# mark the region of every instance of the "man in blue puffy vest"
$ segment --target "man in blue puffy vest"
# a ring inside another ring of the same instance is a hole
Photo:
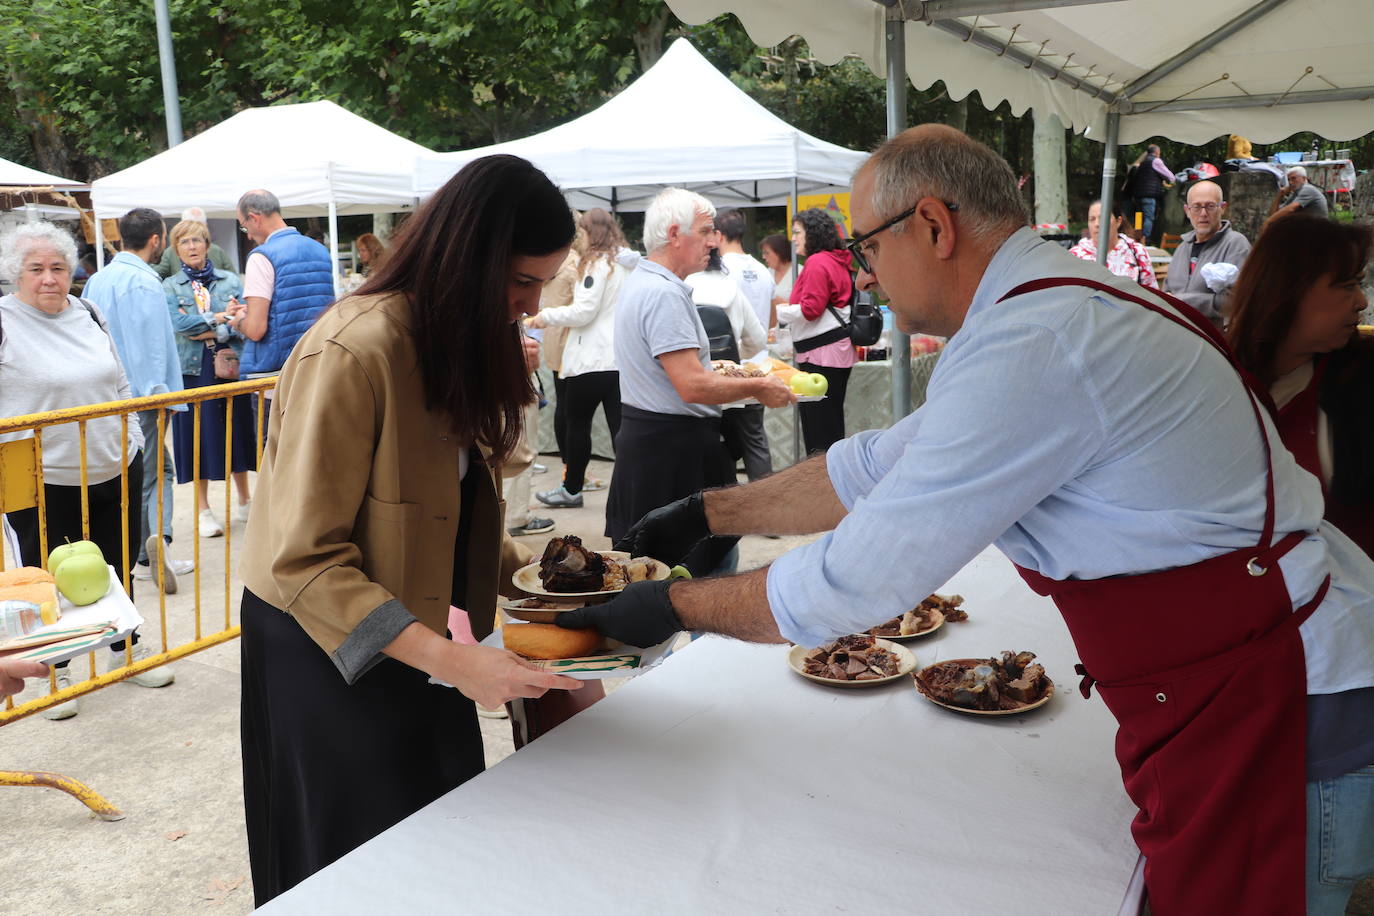
[[[230,323],[247,339],[240,366],[243,377],[269,376],[279,371],[300,336],[335,297],[330,257],[325,247],[283,222],[277,197],[266,190],[252,190],[242,196],[236,209],[241,230],[258,245],[249,255],[243,276],[245,306]]]

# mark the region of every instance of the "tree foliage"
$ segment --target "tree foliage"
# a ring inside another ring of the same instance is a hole
[[[183,126],[189,136],[247,107],[326,98],[419,143],[446,151],[531,135],[591,110],[642,73],[674,36],[687,35],[708,59],[763,105],[812,135],[852,148],[871,149],[885,137],[884,82],[857,59],[826,67],[815,62],[799,37],[770,48],[758,48],[731,14],[696,28],[679,23],[661,0],[371,0],[367,3],[312,0],[230,3],[219,0],[170,0]],[[79,179],[90,179],[134,163],[167,148],[152,0],[0,0],[0,52],[4,59],[5,101],[0,104],[0,156]],[[1013,116],[1006,104],[988,111],[975,95],[955,102],[938,82],[927,90],[908,89],[907,123],[950,122],[995,148],[1021,176],[1031,172],[1031,117]],[[1097,191],[1101,145],[1071,135],[1068,149],[1070,206],[1077,213]],[[1183,168],[1199,158],[1221,161],[1224,138],[1199,149],[1160,141],[1170,167]],[[1310,148],[1312,136],[1304,135],[1266,149]],[[1143,147],[1125,148],[1119,158],[1129,162]],[[1352,144],[1362,155],[1369,141]]]

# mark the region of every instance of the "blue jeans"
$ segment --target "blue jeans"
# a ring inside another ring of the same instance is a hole
[[[1158,202],[1157,198],[1148,197],[1136,199],[1136,205],[1142,216],[1142,236],[1148,245],[1148,240],[1152,238]]]
[[[1336,778],[1307,783],[1307,836],[1306,879],[1308,916],[1343,916],[1355,884],[1374,874],[1374,764]]]
[[[157,465],[160,458],[163,469],[163,537],[169,544],[172,538],[173,490],[175,475],[172,456],[163,439],[158,436],[157,419],[158,410],[138,411],[138,418],[144,440],[143,456],[142,507],[141,517],[143,521],[142,533],[138,539],[139,547],[138,563],[146,565],[149,561],[145,540],[157,529],[158,510],[157,493],[158,478]],[[172,414],[168,411],[163,434],[171,427]]]

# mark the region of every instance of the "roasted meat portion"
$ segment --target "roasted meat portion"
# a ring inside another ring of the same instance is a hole
[[[874,637],[863,635],[844,636],[830,644],[811,651],[803,659],[803,670],[809,675],[836,680],[872,680],[897,674],[901,665],[898,657],[887,649],[877,645]]]
[[[957,660],[934,664],[922,670],[917,677],[926,694],[941,702],[965,708],[989,711],[1018,709],[1044,698],[1048,686],[1043,667],[1034,663],[1035,653],[1004,651],[1001,656],[972,662]]]
[[[580,538],[573,535],[550,540],[539,563],[539,577],[544,588],[551,592],[593,592],[603,590],[608,569],[607,562],[601,554],[584,548]]]
[[[960,595],[946,596],[932,594],[923,600],[912,610],[872,628],[866,632],[874,636],[888,638],[918,635],[932,629],[942,621],[959,622],[968,620],[968,614],[958,607],[964,600]]]

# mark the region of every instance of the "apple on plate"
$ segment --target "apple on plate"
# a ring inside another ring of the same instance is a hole
[[[810,373],[798,372],[789,379],[789,384],[793,391],[800,396],[824,396],[828,390],[828,380],[824,375],[817,373]]]
[[[79,541],[60,545],[51,552],[49,558],[49,571],[53,575],[58,591],[75,605],[82,606],[91,604],[103,597],[110,589],[110,579],[106,561],[98,545],[90,541]]]
[[[88,539],[75,542],[68,542],[58,546],[51,551],[48,558],[48,571],[55,575],[56,568],[68,558],[82,554],[89,554],[101,558],[103,563],[103,555],[98,545]]]

